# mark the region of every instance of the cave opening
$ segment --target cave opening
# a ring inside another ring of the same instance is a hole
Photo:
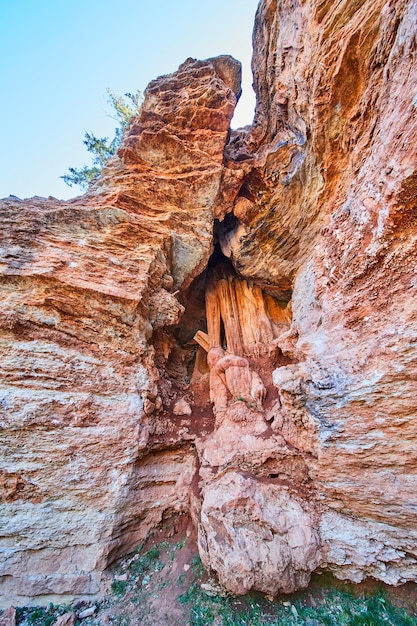
[[[172,335],[179,346],[190,355],[187,364],[186,381],[190,382],[195,371],[205,374],[208,370],[206,355],[194,338],[199,331],[207,334],[208,330],[207,322],[206,299],[207,287],[213,276],[220,272],[230,275],[236,274],[231,261],[223,253],[216,237],[215,239],[214,248],[204,271],[195,278],[184,294],[180,294],[180,301],[186,309],[178,325],[172,328]],[[226,343],[225,326],[221,320],[220,329],[221,342],[225,347]]]
[[[213,250],[205,268],[178,297],[185,310],[177,325],[161,329],[154,335],[155,363],[159,372],[159,384],[165,410],[171,412],[178,398],[186,398],[190,405],[210,409],[208,352],[214,347],[224,353],[246,358],[253,368],[263,371],[268,385],[272,385],[272,369],[277,363],[276,355],[280,352],[276,347],[274,356],[274,341],[289,328],[291,320],[291,307],[287,299],[277,298],[274,286],[262,285],[255,281],[240,275],[234,266],[232,255],[228,256],[228,241],[241,224],[233,214],[229,214],[221,221],[215,220],[213,231]],[[281,352],[280,357],[282,364],[287,361]]]

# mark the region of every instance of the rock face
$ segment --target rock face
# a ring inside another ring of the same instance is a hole
[[[316,460],[311,468],[323,511],[320,526],[328,566],[337,576],[358,581],[369,575],[394,585],[416,577],[415,488],[416,465],[413,391],[417,374],[416,345],[416,143],[417,133],[415,36],[416,2],[292,3],[262,2],[255,26],[255,80],[261,97],[255,124],[264,132],[259,152],[267,152],[266,165],[261,167],[268,212],[267,226],[275,230],[263,247],[262,256],[271,258],[270,264],[251,253],[251,274],[262,277],[267,266],[293,279],[292,329],[278,340],[279,346],[298,363],[277,370],[274,378],[281,400],[281,422],[294,443],[299,436],[295,427],[310,433]],[[279,175],[272,188],[268,184],[268,163],[277,162],[286,146],[277,149],[276,139],[284,132],[290,135],[291,155],[286,172]],[[246,251],[260,249],[265,225],[258,215],[241,247],[244,267],[250,265]],[[262,64],[266,49],[277,51]]]
[[[119,152],[87,195],[64,203],[52,198],[2,201],[0,415],[2,446],[0,484],[2,501],[0,581],[5,605],[100,594],[105,567],[132,549],[167,516],[185,512],[195,521],[201,558],[227,588],[238,595],[254,588],[270,594],[306,587],[313,570],[327,568],[338,577],[358,581],[370,576],[394,585],[417,578],[415,389],[417,376],[417,221],[417,111],[416,32],[417,4],[414,0],[339,2],[261,0],[255,20],[253,69],[258,101],[253,126],[229,132],[229,124],[240,90],[240,65],[230,57],[185,62],[177,72],[149,84],[141,114],[132,121]]]
[[[162,403],[152,341],[157,329],[177,323],[183,308],[174,292],[189,281],[208,260],[212,246],[213,207],[219,191],[224,147],[239,89],[240,65],[228,56],[209,61],[187,60],[175,74],[160,78],[149,86],[140,118],[134,120],[119,156],[110,164],[98,187],[86,195],[68,202],[36,198],[25,201],[11,198],[2,202],[1,285],[1,368],[0,415],[2,459],[0,468],[2,553],[0,572],[2,593],[7,603],[30,602],[35,598],[71,597],[99,593],[102,570],[119,555],[131,551],[168,512],[188,510],[188,490],[193,476],[194,458],[186,441],[178,448],[150,455],[149,438]]]
[[[203,492],[203,503],[201,514],[200,548],[204,564],[218,573],[221,584],[234,593],[243,594],[254,588],[269,594],[290,592],[308,585],[311,573],[321,562],[319,547],[320,543],[313,512],[309,510],[307,502],[290,493],[279,484],[265,483],[239,472],[230,471],[206,485]]]

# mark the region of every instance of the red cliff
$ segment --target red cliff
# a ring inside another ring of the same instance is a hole
[[[254,588],[272,594],[305,588],[313,571],[328,569],[341,578],[358,581],[370,576],[394,585],[417,578],[415,389],[417,376],[416,151],[417,141],[416,4],[414,0],[338,2],[262,0],[255,20],[253,68],[257,105],[253,126],[230,132],[229,125],[240,90],[240,65],[228,55],[204,61],[189,59],[173,74],[150,83],[140,115],[132,120],[119,151],[87,194],[62,203],[52,198],[3,199],[0,253],[0,423],[2,446],[0,485],[2,505],[0,576],[4,604],[100,595],[107,566],[131,550],[168,516],[189,514],[197,528],[201,558],[227,589],[239,594]]]

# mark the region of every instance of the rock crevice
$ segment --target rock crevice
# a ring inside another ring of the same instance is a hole
[[[203,61],[188,58],[174,74],[155,79],[147,88],[141,113],[129,124],[122,146],[88,194],[63,203],[52,198],[6,199],[1,202],[0,291],[0,426],[3,446],[0,464],[1,524],[0,581],[5,605],[100,595],[104,587],[105,569],[116,559],[133,549],[168,516],[182,512],[194,519],[202,561],[233,594],[255,589],[271,594],[305,588],[314,570],[327,568],[338,577],[358,581],[370,576],[394,585],[416,579],[415,478],[416,279],[416,5],[414,0],[339,2],[261,0],[255,20],[253,66],[257,105],[253,126],[230,131],[230,122],[240,91],[240,64],[228,55]]]

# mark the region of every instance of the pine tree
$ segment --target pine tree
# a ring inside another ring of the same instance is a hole
[[[109,158],[114,155],[120,146],[124,132],[131,118],[139,113],[143,98],[141,92],[131,93],[127,93],[122,96],[117,96],[109,89],[107,89],[108,97],[108,101],[111,105],[114,112],[111,117],[119,124],[116,128],[114,137],[111,139],[107,137],[101,138],[96,137],[92,132],[85,132],[83,144],[84,143],[89,153],[92,154],[92,163],[90,167],[86,165],[81,168],[69,167],[68,172],[61,177],[68,186],[78,185],[81,189],[85,191],[90,183],[98,177]]]

